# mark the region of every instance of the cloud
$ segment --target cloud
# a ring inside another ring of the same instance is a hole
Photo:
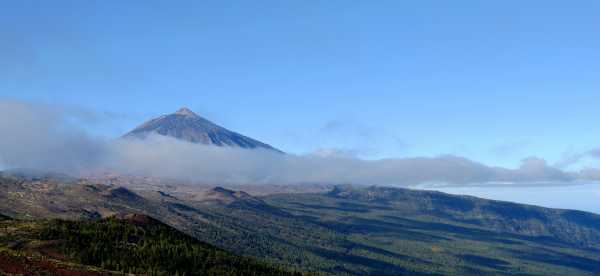
[[[280,184],[297,183],[342,183],[409,186],[427,183],[463,184],[491,182],[505,182],[516,183],[548,181],[569,181],[583,178],[600,179],[600,172],[591,169],[577,173],[568,173],[548,165],[544,160],[535,157],[524,159],[520,167],[516,169],[492,167],[458,156],[448,155],[433,157],[394,158],[377,160],[363,160],[355,157],[356,153],[351,151],[323,149],[312,154],[302,155],[279,154],[266,150],[251,150],[217,147],[193,144],[166,137],[155,135],[144,140],[130,139],[108,140],[94,137],[72,123],[74,117],[81,116],[81,112],[72,112],[39,105],[13,101],[0,101],[0,158],[0,162],[6,167],[56,171],[71,174],[83,174],[96,171],[107,171],[179,179],[213,184],[224,183],[276,183]]]
[[[82,170],[99,163],[107,152],[110,143],[91,137],[71,124],[72,118],[69,113],[63,110],[57,110],[45,105],[35,105],[27,103],[7,100],[2,100],[0,104],[0,164],[11,167],[37,168],[56,171],[63,171]]]
[[[520,153],[521,152],[528,146],[530,145],[530,143],[525,141],[513,141],[511,142],[503,142],[496,145],[490,148],[489,152],[499,157],[505,157]]]
[[[392,146],[397,151],[405,151],[409,146],[398,137],[394,132],[384,128],[376,127],[351,119],[346,119],[342,120],[333,120],[328,122],[321,126],[315,134],[321,142],[323,148],[335,148],[336,150],[351,151],[357,157],[372,157],[380,155],[384,146],[389,150]]]
[[[576,180],[577,176],[548,165],[545,160],[535,157],[530,157],[522,160],[520,167],[515,170],[510,170],[499,168],[495,168],[498,173],[496,177],[499,181],[514,182],[534,182],[569,181]]]
[[[587,152],[589,156],[590,156],[594,158],[600,158],[600,149],[595,149],[591,150]]]
[[[569,153],[564,155],[561,160],[560,160],[554,165],[557,167],[563,169],[569,168],[569,167],[579,163],[581,161],[587,158],[598,159],[600,159],[600,149],[593,149],[587,151],[581,152]]]
[[[264,150],[247,150],[231,148],[223,148],[192,144],[161,136],[155,135],[143,141],[137,140],[122,140],[116,143],[112,156],[115,158],[108,169],[137,174],[173,178],[184,178],[189,180],[213,183],[225,182],[248,183],[341,183],[409,186],[424,183],[450,183],[455,184],[500,181],[510,182],[531,181],[571,180],[568,175],[548,167],[541,159],[526,159],[520,169],[514,170],[490,167],[461,157],[448,155],[430,158],[423,157],[366,161],[344,154],[314,154],[298,156],[294,155],[283,155]]]
[[[320,148],[316,150],[311,154],[321,157],[328,158],[357,158],[359,157],[361,152],[360,151],[355,149],[333,148]]]

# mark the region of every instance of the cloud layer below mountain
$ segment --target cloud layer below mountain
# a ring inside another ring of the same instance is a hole
[[[127,174],[144,175],[210,183],[345,183],[410,186],[428,183],[462,184],[495,182],[510,183],[533,183],[565,182],[577,180],[600,180],[600,170],[588,169],[578,172],[567,172],[549,165],[542,159],[532,157],[524,160],[519,168],[515,169],[488,166],[459,156],[420,157],[376,160],[362,160],[347,154],[338,154],[334,151],[320,151],[314,154],[302,155],[279,154],[265,150],[246,150],[234,148],[224,148],[192,144],[161,136],[153,136],[143,140],[120,139],[112,140],[92,136],[77,126],[79,113],[53,107],[16,101],[1,100],[0,107],[0,163],[6,168],[27,168],[61,172],[71,174],[82,174],[100,171],[109,171]],[[595,151],[590,151],[590,156],[594,156]]]

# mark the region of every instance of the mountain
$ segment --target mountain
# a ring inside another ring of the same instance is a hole
[[[157,134],[174,138],[193,143],[226,147],[235,147],[247,149],[266,149],[281,153],[281,151],[267,144],[226,129],[206,119],[201,117],[189,109],[184,107],[174,113],[158,117],[147,122],[137,127],[122,137],[128,138],[145,138],[151,134]]]
[[[579,211],[554,209],[436,192],[384,187],[337,186],[326,193],[280,193],[263,196],[258,196],[222,187],[202,191],[174,190],[152,190],[161,185],[153,185],[146,191],[139,182],[135,190],[116,186],[97,184],[84,180],[65,182],[48,178],[33,180],[12,175],[0,176],[0,213],[22,219],[36,219],[55,218],[85,221],[94,221],[123,214],[136,213],[160,219],[164,223],[201,241],[241,256],[249,256],[274,265],[280,265],[301,271],[316,272],[331,275],[600,275],[600,215]]]
[[[248,258],[237,256],[191,237],[149,216],[138,214],[127,214],[91,221],[46,220],[30,221],[6,220],[0,222],[0,266],[0,274],[39,275],[125,275],[186,275],[295,275],[280,268],[262,263]]]

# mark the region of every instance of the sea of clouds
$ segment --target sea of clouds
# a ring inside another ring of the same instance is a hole
[[[250,150],[227,147],[218,147],[194,144],[158,135],[151,136],[143,140],[137,139],[105,138],[92,135],[81,126],[81,117],[85,113],[52,106],[12,100],[0,100],[0,163],[5,168],[22,168],[58,172],[76,175],[101,171],[215,183],[223,182],[234,183],[272,183],[283,184],[316,183],[415,186],[426,184],[467,185],[475,183],[563,183],[600,180],[600,169],[586,169],[577,172],[561,170],[561,166],[550,166],[544,159],[533,157],[524,159],[519,167],[514,169],[490,166],[460,156],[448,155],[429,157],[395,158],[376,160],[365,160],[332,151],[321,151],[304,155],[282,154],[267,150]],[[563,162],[568,163],[584,157],[600,157],[597,150],[591,150]]]

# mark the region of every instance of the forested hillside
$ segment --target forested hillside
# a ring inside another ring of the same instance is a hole
[[[222,259],[226,254],[207,244],[221,248],[238,256],[250,256],[259,262],[267,263],[266,269],[279,273],[273,266],[283,266],[300,271],[356,275],[440,274],[449,275],[481,274],[490,275],[598,275],[600,271],[600,215],[580,211],[562,210],[427,191],[382,187],[337,187],[328,193],[280,194],[258,197],[224,188],[215,188],[204,193],[183,194],[152,190],[131,190],[124,187],[95,184],[85,180],[64,181],[50,177],[32,179],[0,175],[0,212],[24,220],[6,223],[20,225],[17,229],[34,229],[25,233],[39,233],[32,238],[62,251],[55,253],[68,259],[113,271],[152,271],[159,268],[172,273],[184,273],[177,268],[184,266],[217,271],[226,268],[254,267],[249,259]],[[125,224],[114,215],[136,213],[156,218],[181,232],[177,232],[153,220],[141,225],[134,220],[124,219],[130,224]],[[190,237],[206,243],[196,248],[187,246]],[[205,255],[212,263],[198,263],[193,254]],[[175,260],[165,264],[153,254]],[[69,221],[37,221],[48,218],[59,218]],[[10,248],[20,248],[21,243],[13,241]],[[114,258],[104,254],[117,250]],[[134,266],[124,256],[136,261]]]
[[[135,214],[119,217],[112,217],[96,221],[66,221],[62,220],[22,221],[5,220],[1,223],[0,246],[5,256],[42,256],[45,260],[54,259],[58,262],[68,262],[96,267],[98,271],[105,271],[150,275],[294,275],[281,268],[264,264],[258,261],[234,255],[186,235],[148,216]],[[0,262],[0,270],[9,268],[4,267]],[[88,267],[87,271],[95,270]]]

